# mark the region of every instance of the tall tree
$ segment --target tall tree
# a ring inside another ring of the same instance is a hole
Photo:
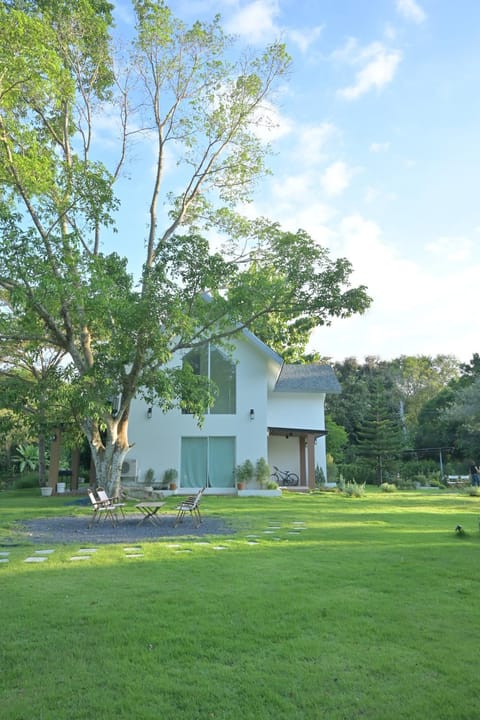
[[[289,70],[289,59],[283,44],[275,43],[256,56],[244,51],[236,56],[232,39],[224,34],[218,17],[208,24],[183,25],[161,0],[133,0],[137,28],[129,56],[112,61],[112,5],[102,0],[14,0],[0,3],[0,227],[4,242],[0,257],[0,285],[4,312],[0,312],[0,338],[53,349],[66,355],[70,408],[89,441],[99,480],[113,492],[119,481],[121,464],[128,450],[128,420],[131,401],[137,393],[167,409],[177,404],[201,415],[211,400],[211,389],[185,365],[172,366],[174,353],[211,341],[224,344],[244,326],[266,333],[265,317],[275,317],[276,333],[266,338],[285,345],[315,325],[363,311],[370,303],[364,287],[349,288],[350,264],[345,259],[334,260],[304,232],[288,233],[264,218],[249,222],[234,211],[239,200],[247,200],[256,181],[265,170],[266,147],[259,142],[258,123],[266,123],[265,102]],[[145,258],[139,282],[135,284],[124,257],[101,252],[102,231],[112,226],[118,205],[114,190],[132,138],[148,141],[154,169],[150,191],[147,236],[132,239],[132,252]],[[107,169],[95,140],[96,123],[117,107],[120,130],[117,160]],[[228,240],[222,252],[212,250],[204,236],[211,228]],[[176,157],[180,174],[166,176],[167,157]],[[119,407],[112,413],[112,398],[119,398]]]
[[[389,401],[389,397],[385,395],[383,385],[377,381],[377,386],[371,397],[368,411],[361,426],[357,428],[358,441],[356,451],[358,456],[369,460],[375,469],[377,483],[382,483],[385,478],[385,474],[397,461],[404,446],[404,442],[401,424],[401,419],[398,411],[393,410]]]

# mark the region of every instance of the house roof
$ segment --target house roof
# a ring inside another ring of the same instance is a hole
[[[275,386],[274,391],[278,392],[297,393],[326,393],[339,394],[341,391],[341,387],[332,368],[328,365],[312,364],[284,364],[281,370]]]
[[[283,361],[281,356],[278,353],[268,346],[261,340],[256,335],[246,328],[242,328],[242,333],[246,338],[262,352],[273,360],[278,364],[282,364]]]

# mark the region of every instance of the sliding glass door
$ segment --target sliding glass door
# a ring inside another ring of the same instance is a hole
[[[181,478],[180,487],[185,488],[209,487],[216,488],[234,488],[235,441],[235,437],[221,437],[217,436],[204,438],[182,437],[181,454]]]

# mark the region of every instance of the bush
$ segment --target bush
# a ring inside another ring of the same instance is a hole
[[[14,483],[14,487],[19,490],[24,489],[30,489],[34,488],[39,487],[39,477],[37,471],[31,471],[29,472],[24,472],[19,476],[16,479]]]
[[[391,493],[396,491],[397,490],[397,486],[393,483],[392,483],[385,482],[380,485],[380,489],[384,492]]]
[[[352,480],[354,481],[345,483],[343,490],[344,494],[348,497],[354,497],[358,498],[363,496],[365,491],[365,483],[357,484],[356,480]]]

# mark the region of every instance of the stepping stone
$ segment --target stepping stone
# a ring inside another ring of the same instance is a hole
[[[128,558],[137,558],[144,557],[143,553],[135,553],[133,554],[126,554],[125,557]]]
[[[143,550],[142,549],[140,546],[136,546],[134,547],[125,547],[123,548],[126,553],[137,553]]]
[[[78,550],[78,553],[84,555],[84,554],[93,553],[97,552],[98,549],[96,548],[82,548]]]
[[[266,534],[273,534],[274,531],[272,530],[264,530],[263,533]]]
[[[9,562],[9,558],[2,557],[1,559],[0,557],[0,563],[7,563]]]
[[[254,541],[251,540],[247,541],[247,544],[250,545],[257,545],[259,544],[258,541]]]
[[[43,550],[36,550],[35,553],[37,555],[49,555],[53,553],[54,551],[54,549],[47,549]]]
[[[48,556],[40,556],[36,555],[38,556],[31,556],[26,558],[24,562],[31,563],[39,563],[48,560]]]
[[[214,546],[213,549],[216,550],[224,550],[228,548],[225,546]]]
[[[8,557],[10,555],[10,551],[1,551],[0,553],[0,557]]]

